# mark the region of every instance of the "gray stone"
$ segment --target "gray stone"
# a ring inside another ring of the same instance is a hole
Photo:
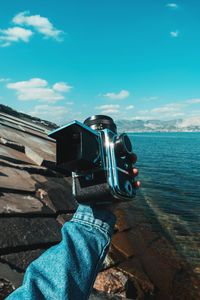
[[[15,190],[27,191],[34,192],[35,190],[35,183],[31,178],[28,172],[25,171],[12,168],[8,168],[0,166],[0,188],[9,189],[10,191]]]
[[[24,275],[23,273],[18,272],[10,267],[8,264],[0,262],[0,278],[6,280],[10,281],[14,287],[15,288],[19,287],[22,283]]]
[[[37,197],[48,206],[48,207],[56,212],[71,212],[76,210],[77,206],[74,199],[72,195],[71,178],[60,178],[44,177],[46,178],[46,182],[38,182],[37,187]],[[34,177],[35,179],[36,181],[36,177]]]
[[[32,245],[38,245],[38,249],[40,244],[53,243],[58,243],[61,239],[61,225],[53,218],[42,218],[36,217],[32,218],[16,217],[12,217],[8,218],[4,217],[0,219],[0,229],[1,227],[0,236],[0,254],[6,253],[5,250],[11,252],[11,248],[21,247],[25,246],[31,248]]]
[[[9,193],[3,193],[0,197],[0,214],[14,214],[35,213],[48,214],[52,214],[53,212],[45,205],[39,200],[35,197],[30,195],[17,194]]]
[[[13,268],[20,271],[21,272],[25,272],[29,264],[35,260],[43,253],[47,250],[45,249],[36,249],[34,250],[30,250],[18,252],[0,256],[0,262],[2,263],[6,263],[12,267]]]

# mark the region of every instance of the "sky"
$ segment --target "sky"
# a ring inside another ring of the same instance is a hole
[[[163,120],[182,119],[200,120],[200,0],[179,0],[175,1],[151,0],[61,0],[54,1],[40,0],[8,0],[2,2],[0,13],[0,103],[22,112],[62,125],[74,119],[81,121],[92,115],[99,114],[109,115],[116,120],[120,119],[133,120],[138,119],[145,120],[158,119]]]

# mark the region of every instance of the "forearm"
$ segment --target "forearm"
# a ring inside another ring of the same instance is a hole
[[[115,216],[108,211],[97,209],[92,209],[88,206],[81,205],[70,222],[65,223],[62,229],[62,241],[57,245],[49,249],[28,267],[25,276],[23,286],[10,295],[7,299],[56,299],[88,299],[89,295],[97,274],[100,268],[108,250],[115,221]]]

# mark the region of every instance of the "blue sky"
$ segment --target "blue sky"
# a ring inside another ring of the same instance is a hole
[[[15,109],[61,124],[76,119],[82,121],[87,117],[94,114],[106,114],[111,116],[115,119],[158,119],[167,120],[181,118],[195,120],[200,119],[200,0],[181,1],[145,0],[86,0],[54,1],[40,0],[20,1],[8,0],[1,5],[0,16],[0,103],[10,106]]]

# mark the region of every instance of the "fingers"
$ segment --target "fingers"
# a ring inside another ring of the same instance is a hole
[[[137,160],[137,155],[133,153],[131,155],[131,160],[133,164],[135,164]]]
[[[137,176],[138,176],[139,172],[137,168],[133,168],[132,171],[134,177]]]
[[[136,181],[135,184],[135,188],[136,190],[139,189],[140,185],[141,185],[140,181]]]

